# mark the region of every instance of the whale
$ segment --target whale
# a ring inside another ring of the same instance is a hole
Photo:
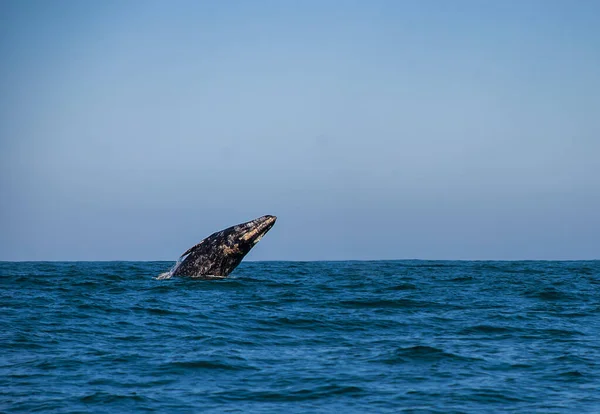
[[[242,260],[249,252],[274,225],[277,218],[272,215],[266,215],[256,219],[230,227],[212,234],[195,245],[182,254],[176,264],[170,272],[169,276],[182,276],[196,278],[226,277],[240,264]]]

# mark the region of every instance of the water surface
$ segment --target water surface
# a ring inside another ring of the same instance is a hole
[[[514,262],[380,261],[372,262],[243,262],[230,278],[220,280],[154,279],[173,264],[168,262],[105,262],[0,263],[0,410],[8,412],[238,412],[437,412],[441,413],[538,412],[600,412],[600,262]]]

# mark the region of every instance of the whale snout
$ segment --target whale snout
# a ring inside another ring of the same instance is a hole
[[[252,221],[248,223],[249,225],[246,231],[241,235],[240,240],[248,241],[255,245],[271,228],[272,228],[276,221],[277,217],[272,215],[266,215]]]
[[[263,234],[267,232],[275,223],[277,219],[277,217],[272,215],[267,215],[262,217],[264,220],[260,227],[264,228],[263,229]]]
[[[268,224],[272,225],[276,222],[277,218],[276,216],[272,215],[266,215],[260,218],[263,219],[266,224]]]

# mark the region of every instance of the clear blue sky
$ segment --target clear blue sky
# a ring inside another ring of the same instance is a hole
[[[4,1],[0,3],[0,260],[171,260],[213,231],[266,214],[277,214],[279,222],[248,257],[255,260],[388,259],[600,259],[600,1],[392,1]]]

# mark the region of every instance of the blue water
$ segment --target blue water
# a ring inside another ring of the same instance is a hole
[[[399,412],[428,413],[553,412],[600,412],[600,262],[494,262],[384,261],[376,262],[245,262],[225,280],[154,279],[173,264],[162,262],[0,263],[0,412],[152,412]]]

